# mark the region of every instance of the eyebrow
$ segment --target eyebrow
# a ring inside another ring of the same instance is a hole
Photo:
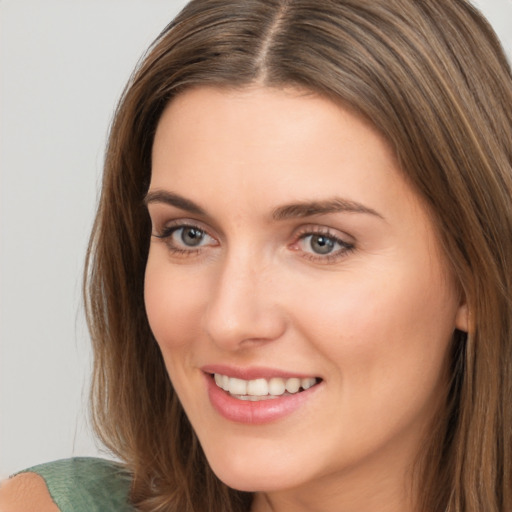
[[[336,197],[331,199],[319,201],[305,201],[287,204],[274,209],[272,213],[272,219],[276,221],[286,220],[294,218],[303,218],[318,215],[322,215],[334,213],[359,213],[372,215],[384,220],[384,217],[375,210],[355,201]],[[161,190],[149,191],[144,200],[144,204],[147,206],[152,203],[162,203],[170,205],[193,214],[207,216],[207,212],[201,207],[192,201],[172,192]]]
[[[152,203],[164,203],[178,208],[193,214],[206,216],[206,211],[195,203],[194,202],[179,195],[168,191],[157,190],[148,192],[144,199],[144,204],[147,206]]]
[[[273,220],[286,220],[292,218],[301,218],[319,215],[335,213],[341,212],[346,213],[359,213],[372,215],[380,218],[384,220],[384,217],[372,208],[367,207],[360,203],[350,200],[336,197],[331,199],[320,201],[307,201],[290,204],[279,207],[273,211],[272,216]]]

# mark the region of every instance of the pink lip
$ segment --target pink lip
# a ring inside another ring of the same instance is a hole
[[[218,373],[248,380],[252,377],[241,377],[249,373],[260,378],[269,378],[276,376],[284,378],[289,377],[281,372],[277,374],[271,371],[272,375],[264,377],[260,369],[253,368],[249,371],[242,370],[233,372],[233,368],[225,368],[222,372],[218,366],[215,371],[203,369],[209,399],[213,407],[221,416],[230,421],[252,425],[259,425],[276,421],[291,414],[306,404],[322,386],[322,382],[304,391],[291,395],[282,396],[278,398],[258,401],[246,401],[235,398],[215,384],[211,373]],[[294,373],[291,377],[300,377]]]
[[[215,373],[245,380],[251,380],[259,378],[269,379],[275,377],[286,379],[289,378],[300,378],[317,377],[314,375],[303,374],[264,367],[249,367],[245,368],[241,367],[236,367],[219,364],[214,364],[201,367],[201,370],[206,373],[213,374]]]

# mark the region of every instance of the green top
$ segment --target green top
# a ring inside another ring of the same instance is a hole
[[[120,464],[102,459],[85,457],[79,457],[52,462],[36,466],[22,471],[36,473],[44,479],[53,500],[61,512],[135,512],[135,508],[129,504],[129,496],[131,480],[129,474]]]

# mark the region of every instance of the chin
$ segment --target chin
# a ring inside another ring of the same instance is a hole
[[[228,486],[234,489],[247,492],[269,492],[296,487],[312,476],[302,468],[301,464],[275,453],[266,456],[261,450],[258,454],[240,451],[236,452],[228,449],[222,453],[206,453],[210,467],[217,477]]]
[[[229,487],[240,491],[251,492],[270,492],[287,489],[295,486],[300,482],[296,482],[295,485],[287,478],[277,475],[271,471],[256,471],[247,467],[245,470],[234,471],[228,468],[222,468],[217,471],[216,468],[212,468],[218,478]]]

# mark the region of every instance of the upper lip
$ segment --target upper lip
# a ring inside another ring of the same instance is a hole
[[[250,367],[239,367],[222,364],[210,364],[201,367],[200,369],[204,372],[210,374],[219,374],[241,379],[246,380],[254,380],[260,378],[268,379],[275,378],[281,378],[285,379],[290,378],[309,378],[311,377],[318,378],[318,376],[310,374],[303,373],[267,367],[252,366]]]

